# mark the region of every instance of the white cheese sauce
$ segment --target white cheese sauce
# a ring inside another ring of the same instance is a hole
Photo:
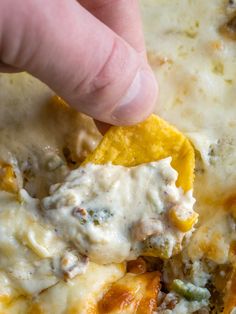
[[[141,0],[142,15],[144,22],[144,31],[150,63],[157,77],[160,89],[158,104],[155,111],[159,115],[175,126],[189,138],[196,150],[196,162],[194,188],[194,195],[197,201],[196,209],[199,214],[198,230],[193,236],[189,250],[189,256],[196,258],[206,258],[218,263],[222,263],[231,261],[230,244],[235,242],[235,232],[231,225],[230,210],[226,212],[222,202],[228,198],[235,197],[236,185],[236,48],[236,41],[225,36],[220,30],[222,26],[227,24],[236,14],[235,8],[231,1],[218,0],[210,1],[200,0],[196,1],[182,0]]]
[[[67,164],[66,155],[71,155],[70,158],[77,165],[96,147],[101,137],[95,128],[92,120],[79,113],[74,110],[64,107],[51,99],[53,92],[42,83],[25,73],[8,75],[0,73],[0,160],[15,165],[15,170],[19,170],[22,177],[22,182],[19,182],[19,186],[25,188],[31,196],[39,198],[46,196],[50,185],[63,180],[64,176],[68,169]]]
[[[145,35],[150,62],[157,76],[160,88],[159,102],[155,112],[174,125],[188,136],[196,149],[197,164],[194,188],[200,220],[198,227],[184,253],[195,262],[209,260],[219,264],[230,262],[230,246],[236,240],[235,224],[230,211],[221,206],[218,201],[235,194],[236,164],[236,104],[236,56],[235,41],[226,37],[219,31],[220,27],[229,21],[233,12],[228,12],[227,1],[219,0],[212,1],[166,0],[142,0],[141,4]],[[173,246],[177,246],[183,235],[171,223],[167,218],[168,207],[161,213],[150,209],[156,204],[161,207],[164,202],[158,183],[147,183],[147,177],[142,178],[139,183],[135,183],[120,170],[120,189],[108,186],[114,194],[117,207],[110,207],[116,213],[109,218],[106,211],[99,211],[99,216],[103,223],[99,225],[99,220],[93,225],[87,222],[80,226],[78,217],[71,217],[68,206],[59,206],[63,200],[61,188],[50,197],[57,198],[54,206],[51,201],[46,214],[64,237],[60,240],[52,227],[39,217],[33,215],[35,203],[28,200],[24,205],[10,198],[4,192],[0,193],[1,206],[0,211],[0,295],[34,294],[53,285],[63,276],[71,278],[80,268],[74,251],[67,251],[67,239],[75,243],[79,250],[88,250],[88,255],[101,259],[130,258],[138,252],[143,252],[150,239],[158,240],[167,238],[171,246],[166,255],[171,255]],[[64,161],[63,148],[70,147],[80,162],[94,148],[100,138],[89,119],[84,120],[74,112],[66,112],[60,108],[46,104],[52,95],[51,91],[37,80],[23,73],[14,75],[0,74],[0,143],[0,159],[16,165],[25,178],[21,184],[31,195],[40,198],[47,195],[49,185],[64,181],[64,173],[55,161],[55,157],[59,164]],[[86,183],[89,190],[84,202],[89,205],[95,204],[99,197],[93,199],[90,190],[105,196],[102,180],[106,173],[104,166],[91,178],[102,185],[95,187],[94,183]],[[56,286],[55,298],[48,294],[48,313],[52,313],[52,304],[61,304],[69,290],[68,286],[61,292],[61,284]],[[142,203],[148,205],[142,211],[140,206],[134,206],[120,210],[125,193],[130,196],[129,203],[137,205],[142,195],[141,184],[148,193]],[[73,293],[84,293],[83,298],[87,300],[86,284],[89,292],[94,286],[88,276],[94,278],[94,270],[90,270],[86,275],[86,279]],[[182,299],[172,313],[189,313],[197,310],[196,304]],[[76,181],[70,189],[65,184],[72,184],[69,178],[78,174],[78,169],[75,174],[71,173],[64,185],[65,191],[77,193]],[[193,280],[207,280],[209,275],[205,274],[199,279],[201,271],[196,271]],[[192,209],[190,205],[179,216],[184,219]],[[182,270],[184,262],[177,263],[176,278]],[[105,277],[110,268],[107,264],[101,277]],[[171,258],[172,269],[177,258]],[[149,254],[163,254],[164,250],[158,251]],[[181,195],[180,204],[186,202]],[[76,200],[76,206],[80,207],[80,201]],[[77,245],[82,238],[81,246]],[[120,227],[118,221],[123,222]]]
[[[57,184],[51,187],[51,195],[42,200],[42,206],[45,215],[55,227],[64,239],[72,242],[82,254],[86,255],[93,261],[103,264],[133,259],[140,255],[151,255],[168,258],[178,251],[186,233],[182,232],[173,226],[169,218],[169,210],[176,205],[180,207],[184,218],[193,214],[194,199],[191,191],[184,193],[181,188],[176,187],[177,173],[170,165],[171,157],[162,160],[129,168],[110,164],[102,165],[88,164],[71,172],[62,184]]]
[[[19,295],[31,295],[36,294],[47,288],[52,286],[61,279],[67,280],[72,278],[79,274],[81,274],[85,271],[87,264],[87,258],[81,255],[72,248],[69,244],[58,237],[52,226],[46,224],[41,218],[39,214],[38,200],[30,197],[26,191],[22,190],[18,199],[12,194],[1,191],[0,196],[1,200],[0,215],[0,295],[9,295],[17,297]]]

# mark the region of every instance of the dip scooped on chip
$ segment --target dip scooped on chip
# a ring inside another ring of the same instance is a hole
[[[119,127],[115,126],[110,128],[94,152],[89,155],[80,168],[71,171],[63,183],[51,186],[50,195],[42,200],[42,205],[46,216],[64,238],[73,243],[80,253],[89,257],[92,261],[103,264],[134,259],[141,255],[154,256],[166,259],[177,253],[181,250],[183,240],[191,235],[194,225],[197,221],[198,215],[194,212],[193,207],[195,201],[192,195],[192,189],[194,173],[194,151],[188,140],[177,130],[166,122],[152,114],[146,121],[134,126]]]

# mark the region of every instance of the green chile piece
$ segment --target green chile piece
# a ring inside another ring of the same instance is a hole
[[[172,289],[177,293],[182,296],[189,301],[201,301],[205,299],[209,299],[210,297],[210,291],[209,293],[208,289],[199,287],[196,286],[191,283],[185,283],[182,281],[178,279],[174,279],[172,285]]]

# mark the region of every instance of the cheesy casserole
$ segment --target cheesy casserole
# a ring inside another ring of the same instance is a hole
[[[174,126],[190,141],[194,149],[195,159],[194,185],[187,188],[179,183],[179,179],[187,164],[182,155],[181,171],[175,168],[171,154],[156,160],[148,160],[140,164],[124,165],[120,163],[94,163],[88,158],[102,138],[91,119],[76,112],[59,99],[44,85],[25,73],[10,75],[0,74],[0,314],[97,314],[134,313],[141,314],[236,313],[236,108],[236,2],[232,0],[141,0],[141,6],[149,61],[156,74],[160,87],[160,100],[155,113]]]

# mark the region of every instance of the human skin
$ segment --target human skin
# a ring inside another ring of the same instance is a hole
[[[97,120],[113,125],[131,124],[141,121],[150,114],[153,110],[157,95],[157,85],[153,74],[147,62],[141,22],[137,0],[83,0],[79,1],[71,0],[0,0],[0,72],[9,72],[27,71],[48,85],[71,105],[81,112],[85,113]]]

